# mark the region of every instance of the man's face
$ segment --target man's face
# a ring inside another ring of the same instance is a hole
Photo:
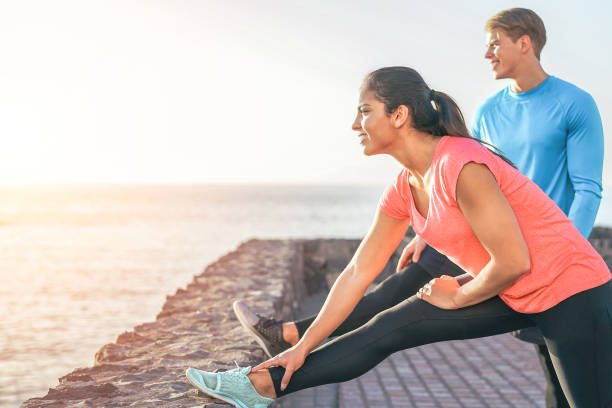
[[[513,78],[522,56],[520,42],[520,38],[515,42],[503,31],[499,29],[494,29],[486,34],[486,52],[484,57],[489,60],[491,67],[496,79]]]

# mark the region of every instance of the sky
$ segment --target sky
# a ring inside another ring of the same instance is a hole
[[[543,18],[549,39],[542,53],[542,64],[546,72],[578,85],[594,96],[603,120],[606,147],[612,144],[612,82],[609,76],[612,3],[608,0],[511,2],[499,0],[439,1],[430,4],[420,1],[368,1],[218,0],[182,1],[0,0],[0,184],[111,183],[307,183],[388,184],[400,166],[389,157],[365,157],[355,133],[350,129],[356,110],[358,89],[365,74],[382,66],[403,65],[417,69],[432,88],[449,93],[458,101],[468,121],[479,104],[508,83],[494,80],[484,56],[485,46],[484,21],[498,11],[512,7],[530,7]],[[611,152],[605,152],[603,186],[612,186]]]

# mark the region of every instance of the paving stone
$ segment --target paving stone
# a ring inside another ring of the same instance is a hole
[[[505,334],[487,338],[437,343],[395,353],[369,372],[358,378],[340,385],[339,396],[339,407],[424,408],[434,407],[451,408],[481,408],[544,407],[544,379],[533,346]],[[386,382],[376,390],[375,376]],[[386,398],[381,398],[381,389],[385,391]],[[360,398],[358,390],[364,394],[366,398]]]

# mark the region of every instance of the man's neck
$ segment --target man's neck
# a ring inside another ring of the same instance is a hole
[[[522,69],[510,78],[511,82],[510,86],[513,92],[519,93],[526,92],[538,86],[549,76],[542,68],[539,62],[536,64],[532,64],[522,67]]]

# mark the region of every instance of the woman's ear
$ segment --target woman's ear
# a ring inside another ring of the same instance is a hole
[[[412,122],[409,110],[406,105],[400,105],[393,113],[391,116],[393,126],[396,128],[400,128],[406,125],[411,126]]]

